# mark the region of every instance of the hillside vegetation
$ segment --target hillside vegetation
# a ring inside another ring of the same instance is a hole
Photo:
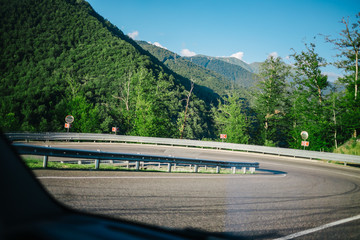
[[[336,149],[335,148],[334,153],[348,154],[353,155],[360,155],[360,141],[358,141],[355,139],[351,139],[345,143]]]
[[[200,56],[185,58],[165,49],[153,46],[145,42],[136,42],[125,35],[115,26],[101,16],[84,0],[0,0],[0,96],[0,128],[4,131],[27,131],[31,132],[64,131],[64,116],[71,114],[75,119],[70,132],[110,132],[112,127],[119,127],[119,134],[161,137],[219,140],[219,134],[227,134],[227,142],[297,148],[302,148],[300,132],[305,131],[309,133],[309,150],[333,151],[334,147],[357,135],[360,130],[359,63],[359,33],[360,20],[344,28],[339,39],[332,41],[341,52],[337,66],[345,70],[346,75],[335,86],[320,69],[328,63],[316,53],[316,45],[307,42],[303,51],[291,55],[294,65],[290,66],[279,57],[269,57],[263,63],[246,64],[238,59]]]
[[[179,136],[179,128],[182,124],[187,95],[190,88],[190,80],[173,73],[145,51],[113,25],[95,12],[87,2],[79,0],[0,0],[1,23],[0,28],[0,63],[1,69],[0,104],[0,116],[1,128],[5,131],[64,131],[64,117],[71,113],[75,118],[71,131],[90,132],[109,132],[112,126],[119,126],[121,134],[152,136],[175,137]],[[195,86],[192,96],[190,116],[187,121],[185,136],[189,138],[200,138],[213,136],[212,119],[206,114],[210,109],[209,102],[217,102],[217,96],[212,90]]]

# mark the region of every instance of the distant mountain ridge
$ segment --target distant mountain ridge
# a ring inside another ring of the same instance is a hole
[[[198,55],[191,57],[182,57],[175,53],[147,42],[143,41],[136,41],[143,49],[147,51],[172,70],[177,73],[187,78],[191,79],[196,83],[202,86],[209,87],[217,93],[221,95],[227,90],[234,88],[251,88],[255,86],[258,80],[256,74],[258,71],[258,65],[252,65],[233,57],[213,57],[202,55]]]
[[[216,57],[216,59],[224,61],[231,64],[239,66],[245,69],[250,72],[254,73],[257,71],[251,65],[237,58],[233,57]]]
[[[254,69],[249,65],[239,59],[233,58],[212,57],[203,55],[197,55],[190,57],[183,57],[194,63],[205,68],[216,72],[220,74],[233,82],[233,84],[246,88],[250,88],[256,85],[259,80],[255,73],[256,69]]]
[[[192,80],[197,84],[201,86],[207,87],[211,89],[220,95],[223,95],[226,90],[230,90],[233,86],[233,82],[222,75],[214,71],[210,70],[191,62],[189,59],[180,56],[175,53],[163,48],[154,45],[144,41],[137,41],[138,45],[155,57],[173,71],[180,75]]]

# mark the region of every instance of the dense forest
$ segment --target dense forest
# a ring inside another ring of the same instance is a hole
[[[71,131],[80,132],[109,132],[112,126],[118,126],[121,134],[149,136],[178,137],[183,122],[187,96],[191,87],[191,81],[172,72],[145,51],[113,25],[96,13],[86,1],[46,0],[40,1],[28,0],[0,1],[0,11],[2,16],[0,34],[1,97],[0,120],[3,131],[64,131],[64,117],[70,113],[75,119]],[[209,114],[211,102],[217,102],[218,96],[210,89],[195,85],[191,100],[184,137],[191,138],[209,138],[214,136],[212,119]]]
[[[270,57],[260,64],[245,66],[233,59],[184,58],[164,49],[158,48],[145,42],[136,42],[125,35],[115,26],[94,11],[85,0],[0,0],[1,23],[0,28],[0,96],[0,126],[3,131],[27,131],[31,132],[64,131],[64,119],[66,115],[72,114],[75,119],[70,132],[110,132],[113,126],[119,127],[119,134],[162,137],[218,140],[219,133],[227,133],[229,142],[301,148],[300,131],[309,131],[309,149],[330,151],[350,138],[356,138],[360,127],[360,101],[358,96],[359,30],[359,19],[352,24],[343,20],[344,30],[337,35],[324,39],[338,48],[340,57],[336,66],[345,70],[345,76],[335,83],[330,83],[320,69],[328,63],[316,53],[316,46],[311,43],[305,44],[305,51],[296,52],[291,56],[295,63],[292,67],[285,64],[281,58]]]

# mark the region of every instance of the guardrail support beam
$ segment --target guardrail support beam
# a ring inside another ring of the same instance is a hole
[[[249,169],[251,174],[254,174],[255,172],[255,168],[254,167],[250,167]]]
[[[216,173],[220,173],[220,167],[218,166],[216,166]]]
[[[138,161],[136,161],[135,164],[135,170],[138,171],[139,171],[140,166],[140,162]]]
[[[241,172],[241,173],[246,174],[246,167],[242,167]]]
[[[194,165],[194,172],[197,173],[198,171],[198,165]]]
[[[236,167],[231,167],[232,171],[232,174],[236,174]]]

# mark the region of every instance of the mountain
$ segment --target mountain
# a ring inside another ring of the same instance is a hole
[[[185,57],[191,62],[200,66],[205,67],[205,68],[216,72],[231,80],[235,85],[246,88],[250,88],[254,86],[258,80],[256,75],[250,71],[237,64],[230,63],[228,59],[220,59],[216,57],[211,57],[203,55],[198,55],[191,57]]]
[[[186,101],[191,85],[190,80],[175,73],[125,35],[115,26],[94,11],[86,1],[80,0],[0,0],[0,77],[0,127],[5,131],[64,131],[64,119],[66,115],[73,115],[75,120],[70,131],[85,132],[109,132],[112,126],[118,126],[120,134],[166,137],[178,137],[183,120]],[[218,95],[208,88],[196,85],[192,94],[185,131],[185,137],[199,139],[212,136],[213,127],[211,118],[208,113],[211,102],[217,102]]]
[[[228,89],[229,91],[233,86],[233,82],[222,75],[214,71],[212,71],[189,61],[188,59],[180,56],[175,53],[163,48],[154,45],[144,41],[136,41],[140,46],[154,56],[161,62],[165,64],[170,69],[180,75],[192,80],[197,84],[201,86],[207,87],[215,91],[218,95],[224,95]]]
[[[237,58],[233,57],[216,57],[216,59],[224,61],[231,64],[239,66],[252,73],[254,73],[255,68],[254,70],[252,67],[252,66]]]

